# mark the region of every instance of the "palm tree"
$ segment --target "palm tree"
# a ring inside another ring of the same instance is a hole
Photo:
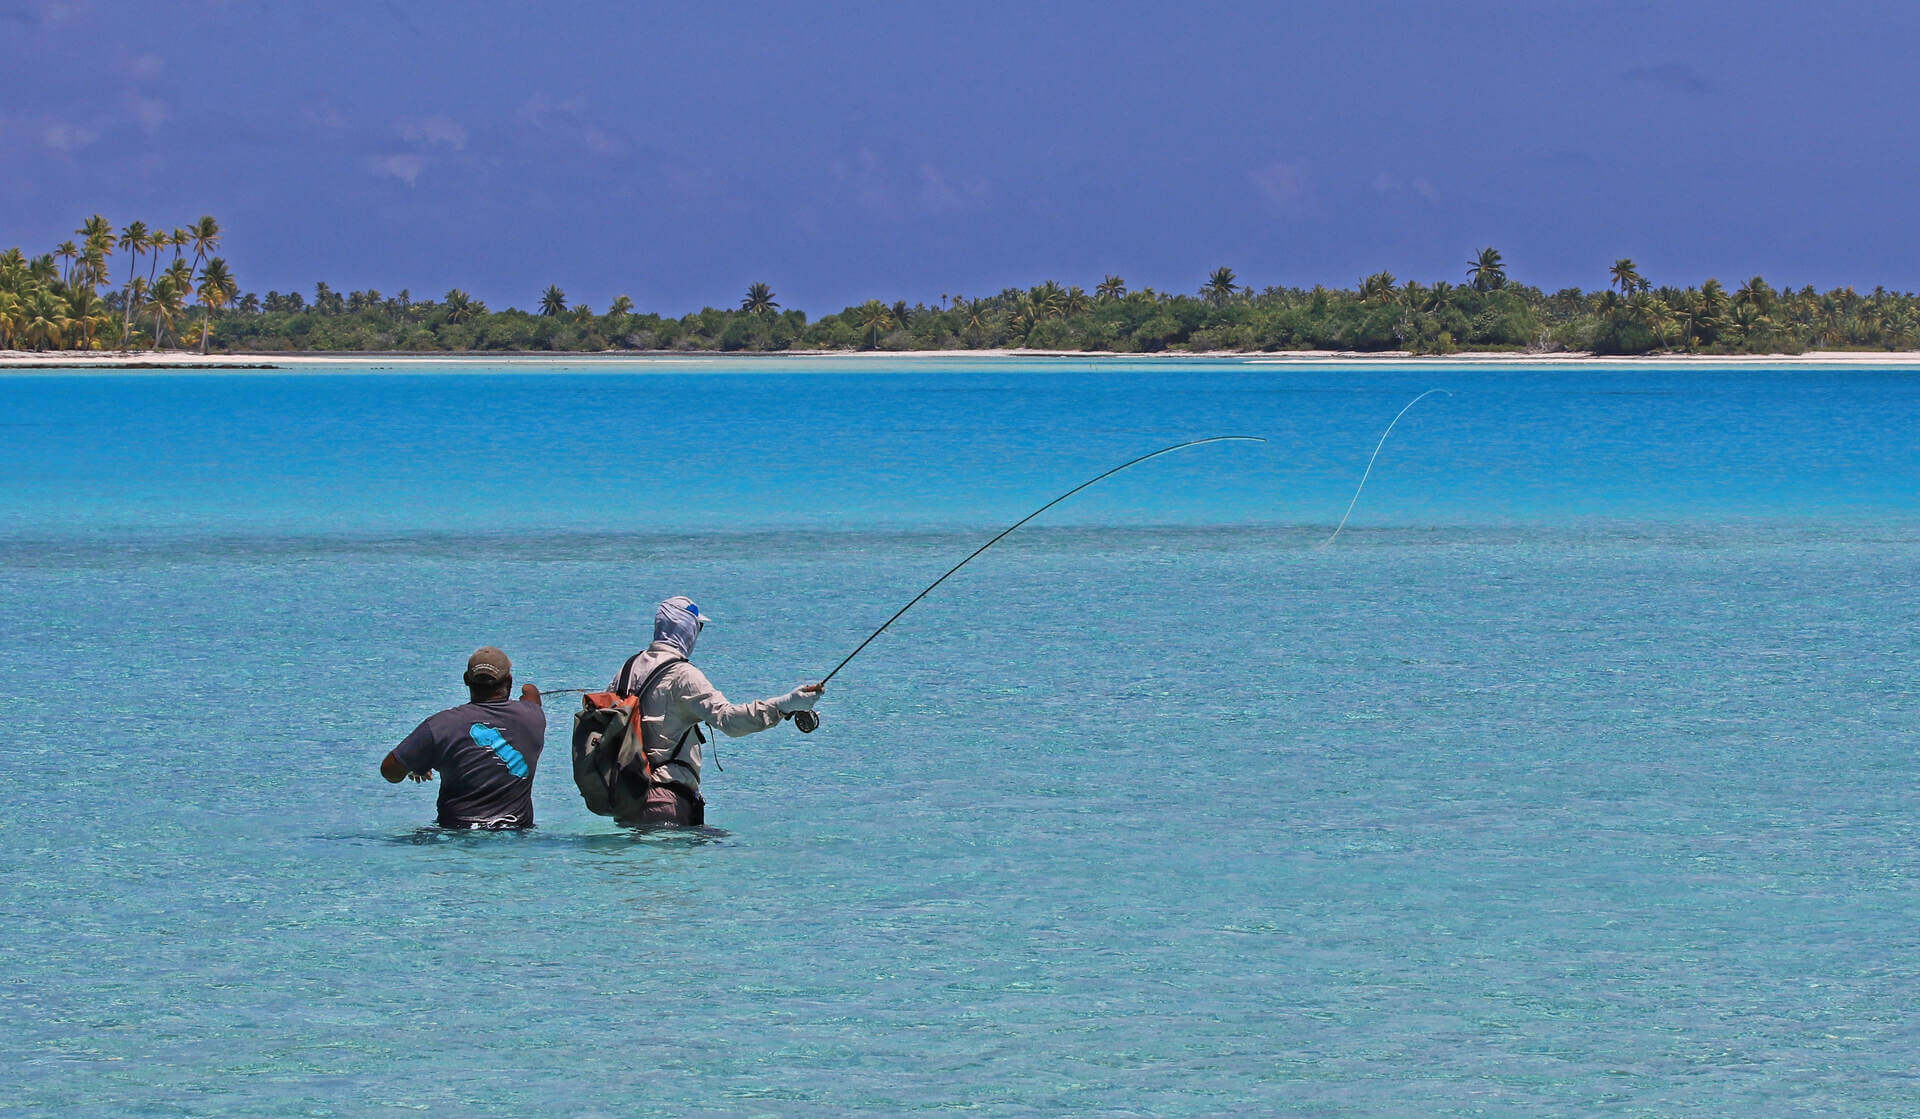
[[[1118,275],[1108,274],[1096,288],[1096,298],[1102,302],[1114,301],[1123,297],[1127,290],[1124,280]]]
[[[616,296],[609,305],[607,316],[613,318],[623,318],[632,313],[634,304],[629,296],[622,294]]]
[[[89,245],[81,256],[81,265],[74,279],[82,286],[95,291],[108,280],[108,269],[106,258],[112,247],[112,241],[89,241]]]
[[[1029,331],[1045,316],[1045,310],[1039,299],[1032,291],[1018,294],[1009,318],[1010,324],[1021,337]]]
[[[1481,249],[1475,259],[1470,261],[1468,274],[1471,285],[1478,292],[1489,292],[1503,287],[1507,281],[1501,253],[1491,246]]]
[[[110,241],[113,236],[113,227],[104,216],[97,213],[88,218],[76,232],[85,240],[92,241],[104,238]]]
[[[1028,294],[1030,302],[1031,317],[1036,321],[1047,318],[1057,317],[1063,313],[1067,294],[1056,281],[1048,280],[1030,290]]]
[[[1083,314],[1091,308],[1092,299],[1080,286],[1074,285],[1068,289],[1062,301],[1061,307],[1063,312],[1066,316],[1071,317]]]
[[[155,287],[150,307],[155,311],[156,322],[154,336],[154,348],[159,349],[167,330],[175,327],[185,316],[186,302],[192,294],[193,288],[191,268],[185,259],[176,258],[162,273]]]
[[[202,259],[219,246],[222,234],[218,222],[211,216],[203,215],[199,220],[189,227],[188,231],[194,251],[194,268],[197,270]]]
[[[555,285],[549,285],[542,297],[540,315],[548,317],[556,317],[566,310],[567,304],[564,292]]]
[[[990,310],[985,300],[976,299],[971,301],[956,300],[955,307],[961,312],[963,328],[973,336],[974,345],[978,346],[990,324],[991,318]]]
[[[881,333],[892,328],[895,320],[890,309],[883,303],[876,299],[870,299],[855,309],[855,319],[867,334],[869,338],[868,348],[877,348]]]
[[[1741,345],[1752,348],[1763,344],[1771,330],[1773,323],[1752,301],[1737,304],[1731,318],[1732,333]]]
[[[110,226],[105,232],[97,233],[88,238],[82,258],[86,284],[97,289],[110,283],[110,274],[107,259],[115,249],[115,240]]]
[[[207,261],[197,293],[203,306],[203,318],[201,332],[201,353],[206,354],[211,330],[211,314],[233,300],[236,290],[236,285],[224,259],[216,257]]]
[[[1735,307],[1750,306],[1763,316],[1771,310],[1775,294],[1773,290],[1761,276],[1756,275],[1749,278],[1736,292],[1734,296]]]
[[[767,284],[756,282],[751,285],[741,303],[741,310],[754,315],[764,315],[778,310],[780,306],[774,299],[775,294]]]
[[[82,287],[67,293],[67,314],[77,340],[83,348],[93,349],[100,328],[110,323],[111,318],[106,307],[92,288]]]
[[[191,293],[193,274],[191,268],[185,260],[177,259],[167,267],[163,274],[163,278],[171,277],[184,300]]]
[[[1201,289],[1201,294],[1217,306],[1224,305],[1232,296],[1237,289],[1235,272],[1230,268],[1222,267],[1213,270],[1208,281]]]
[[[185,229],[176,227],[170,235],[169,242],[175,250],[175,262],[179,261],[185,247],[192,243],[192,235]]]
[[[125,227],[119,239],[118,245],[120,249],[129,251],[129,276],[125,290],[125,303],[122,328],[123,334],[130,327],[134,305],[133,287],[138,259],[147,249],[148,230],[144,222],[136,220]]]
[[[1390,302],[1396,290],[1397,279],[1389,272],[1383,271],[1364,278],[1359,288],[1362,303]]]
[[[54,255],[63,262],[61,278],[63,285],[71,286],[71,264],[81,253],[73,240],[67,240],[62,242],[56,247]]]
[[[1920,321],[1911,305],[1902,304],[1891,307],[1883,317],[1881,329],[1888,349],[1912,349],[1920,343]]]
[[[66,335],[72,324],[64,302],[42,287],[33,292],[26,308],[24,332],[36,349],[64,347]]]
[[[447,321],[454,324],[465,323],[484,311],[484,306],[471,299],[467,292],[457,288],[448,290],[443,300]]]
[[[1703,299],[1698,290],[1688,289],[1682,294],[1678,305],[1672,307],[1676,324],[1681,328],[1683,340],[1689,351],[1693,350],[1704,320]]]
[[[184,261],[177,261],[158,280],[148,307],[153,312],[155,322],[153,344],[155,350],[160,349],[165,338],[166,329],[176,323],[184,313],[185,285],[179,281],[180,269],[184,267]]]
[[[156,227],[150,233],[148,239],[148,251],[151,256],[148,284],[150,288],[155,284],[160,255],[165,248],[172,243],[170,235],[165,231]]]
[[[1634,291],[1627,299],[1627,310],[1632,318],[1648,329],[1659,346],[1665,347],[1667,331],[1673,323],[1673,315],[1665,303],[1644,288]]]
[[[13,292],[0,287],[0,348],[12,348],[17,333],[21,330],[24,317],[24,306],[18,296]]]
[[[1611,286],[1616,286],[1623,297],[1629,296],[1645,288],[1646,282],[1637,271],[1634,262],[1629,258],[1620,258],[1614,262],[1610,270]]]
[[[1832,293],[1822,298],[1815,313],[1816,336],[1818,341],[1825,346],[1836,346],[1845,340],[1845,317],[1841,310],[1839,302]]]
[[[137,332],[133,324],[133,319],[143,311],[150,291],[147,278],[135,276],[130,286],[127,297],[126,314],[123,318],[121,334],[123,340],[130,338]]]
[[[1718,280],[1711,277],[1700,286],[1703,319],[1718,319],[1727,313],[1729,305],[1724,288]]]

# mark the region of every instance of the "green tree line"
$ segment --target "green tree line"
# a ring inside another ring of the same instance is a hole
[[[1798,353],[1813,349],[1902,350],[1920,347],[1920,299],[1908,292],[1776,288],[1757,275],[1730,289],[1714,278],[1695,287],[1653,286],[1629,258],[1614,262],[1603,289],[1546,291],[1509,279],[1501,254],[1489,246],[1463,262],[1459,281],[1405,282],[1383,270],[1348,288],[1245,285],[1231,268],[1216,268],[1192,294],[1130,288],[1120,276],[1107,275],[1089,290],[1052,281],[977,297],[942,295],[936,303],[874,300],[814,319],[781,305],[769,284],[752,283],[738,305],[673,316],[638,311],[624,294],[598,312],[548,284],[531,311],[492,309],[458,288],[434,300],[370,290],[340,292],[321,281],[312,292],[239,293],[224,259],[210,256],[221,240],[214,218],[168,232],[136,222],[118,233],[97,214],[54,252],[28,259],[16,248],[0,256],[0,344],[43,349],[159,348],[169,343],[238,352],[317,351],[388,352],[676,350],[699,351],[1036,349],[1116,353],[1321,350],[1447,354],[1465,349],[1522,352],[1588,351],[1605,354],[1702,353]],[[108,258],[118,249],[128,255],[126,279],[114,287]]]

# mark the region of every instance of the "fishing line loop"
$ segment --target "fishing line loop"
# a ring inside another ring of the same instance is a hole
[[[1344,514],[1332,535],[1316,547],[1325,548],[1331,545],[1344,528],[1356,505],[1377,459],[1395,424],[1422,399],[1432,394],[1453,395],[1450,391],[1436,388],[1427,390],[1417,396],[1399,411],[1383,432],[1368,462],[1362,478]]]

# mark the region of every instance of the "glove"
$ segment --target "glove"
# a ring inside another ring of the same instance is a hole
[[[823,688],[807,684],[775,700],[776,707],[783,714],[790,714],[797,711],[812,710],[823,692]]]

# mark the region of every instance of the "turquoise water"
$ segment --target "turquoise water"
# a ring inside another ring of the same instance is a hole
[[[1881,370],[1293,369],[1235,364],[872,366],[757,363],[461,373],[11,376],[0,380],[0,670],[9,699],[0,839],[0,1102],[22,1115],[692,1114],[825,1116],[959,1110],[996,1115],[1891,1115],[1920,1111],[1920,825],[1916,825],[1920,374]],[[498,642],[530,681],[597,686],[642,637],[655,600],[686,592],[720,616],[699,650],[711,676],[738,699],[815,677],[986,534],[1097,471],[1162,444],[1227,431],[1267,435],[1269,447],[1202,447],[1125,473],[1015,535],[927,599],[833,681],[821,731],[722,742],[706,834],[630,835],[583,811],[565,773],[565,705],[558,702],[528,835],[438,834],[429,789],[380,781],[378,760],[421,716],[458,701],[465,654]],[[1387,418],[1438,386],[1396,429],[1346,533],[1322,549]]]

